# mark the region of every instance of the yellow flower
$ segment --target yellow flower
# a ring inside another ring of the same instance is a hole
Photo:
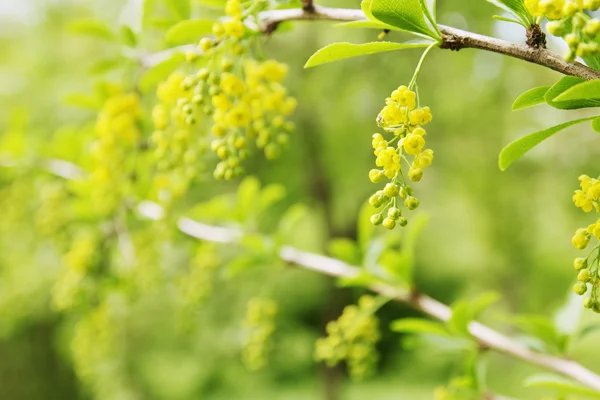
[[[410,134],[403,140],[403,148],[406,153],[413,155],[418,155],[421,151],[425,145],[425,141],[423,137],[419,135],[415,134]]]
[[[246,127],[250,122],[251,116],[250,111],[248,107],[242,104],[238,104],[227,113],[226,121],[229,126],[240,127]]]
[[[244,82],[234,75],[230,73],[223,73],[221,76],[221,80],[220,85],[221,89],[227,94],[231,96],[237,97],[241,96],[244,92],[245,88],[244,86]]]
[[[572,238],[572,244],[573,244],[575,248],[580,249],[580,250],[585,248],[589,242],[590,238],[590,236],[587,231],[586,229],[581,228],[577,230],[575,234]]]
[[[278,62],[274,60],[267,60],[261,64],[261,70],[263,78],[274,82],[280,82],[284,79],[287,74],[288,69],[287,65]]]
[[[580,190],[576,190],[573,196],[573,201],[575,205],[576,206],[580,208],[584,211],[587,212],[591,212],[593,208],[593,203],[587,196],[584,192]]]
[[[392,93],[391,98],[395,101],[400,105],[406,107],[410,110],[413,110],[416,106],[416,92],[410,91],[407,87],[403,85],[393,92]]]
[[[212,103],[215,108],[226,111],[227,110],[232,107],[231,106],[231,102],[227,96],[223,93],[214,96],[212,96]]]
[[[425,107],[417,109],[410,112],[409,117],[409,121],[411,125],[425,125],[432,121],[432,115],[429,107]]]
[[[238,39],[244,36],[245,30],[246,29],[244,24],[241,20],[237,19],[231,19],[223,23],[223,27],[226,34],[234,38]]]
[[[379,152],[376,161],[376,165],[383,168],[385,176],[392,179],[401,168],[400,161],[400,157],[395,148],[391,147],[387,147],[387,148]]]
[[[378,117],[378,121],[380,120],[383,126],[391,126],[403,124],[407,122],[406,111],[407,111],[405,107],[401,107],[398,103],[392,102],[382,109]]]

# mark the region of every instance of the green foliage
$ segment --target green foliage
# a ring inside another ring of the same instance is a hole
[[[382,42],[373,42],[364,44],[342,43],[336,43],[326,46],[318,51],[309,58],[304,67],[309,68],[331,62],[359,56],[391,51],[407,49],[428,47],[429,43],[404,43]]]
[[[370,13],[375,19],[387,24],[394,26],[406,31],[423,35],[430,38],[439,39],[440,37],[439,33],[431,29],[427,23],[424,15],[423,3],[418,0],[410,0],[399,2],[388,0],[371,0],[369,7]]]
[[[535,23],[535,19],[529,12],[525,6],[524,0],[486,0],[490,3],[498,7],[508,13],[516,19],[514,20],[508,20],[511,22],[515,22],[523,26],[527,29]],[[497,19],[502,19],[497,16],[493,16]]]

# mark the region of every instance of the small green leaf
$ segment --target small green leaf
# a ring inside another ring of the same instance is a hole
[[[600,392],[599,392],[560,376],[544,373],[546,374],[539,374],[530,376],[524,380],[523,384],[527,387],[536,387],[553,389],[565,394],[577,394],[594,397],[595,398],[600,398]]]
[[[105,40],[110,41],[115,41],[115,34],[107,24],[102,21],[98,20],[90,19],[80,19],[71,22],[67,27],[67,31],[73,34],[82,35]]]
[[[362,21],[354,21],[339,23],[334,25],[334,27],[345,28],[362,28],[383,30],[398,31],[403,31],[396,27],[383,23],[375,21]]]
[[[498,15],[493,15],[492,18],[496,20],[502,21],[504,22],[515,23],[522,26],[523,25],[522,22],[518,21],[518,20]]]
[[[349,264],[354,265],[361,265],[361,256],[360,251],[357,246],[356,242],[350,239],[344,238],[334,238],[329,242],[328,249],[328,253],[333,257],[341,260]]]
[[[450,334],[444,325],[438,322],[419,318],[404,318],[393,321],[390,326],[391,330],[398,333],[425,334],[429,334],[448,337]]]
[[[531,107],[540,104],[545,103],[544,94],[552,87],[548,86],[542,86],[540,87],[533,88],[526,91],[517,97],[512,105],[512,111]]]
[[[361,10],[370,21],[377,21],[377,19],[372,15],[371,10],[371,4],[373,0],[362,0],[361,3]]]
[[[125,25],[124,25],[120,27],[120,29],[121,39],[123,43],[124,44],[129,47],[133,48],[137,46],[137,42],[138,42],[136,34],[133,31],[129,26]]]
[[[99,61],[95,63],[88,69],[91,74],[103,74],[121,67],[126,63],[127,59],[119,56],[114,58],[104,59]]]
[[[590,99],[577,100],[559,101],[555,101],[559,96],[571,88],[581,83],[586,81],[582,78],[570,76],[566,76],[562,78],[546,92],[545,97],[546,102],[552,107],[560,109],[576,109],[592,107],[600,107],[600,100]]]
[[[190,20],[185,20],[178,23],[171,27],[167,32],[165,37],[167,42],[171,45],[179,45],[196,43],[204,36],[210,34],[212,30],[213,20],[207,19],[192,19]]]
[[[587,65],[592,68],[596,70],[596,71],[600,71],[600,56],[596,55],[598,56],[584,57],[583,58],[584,60]]]
[[[237,205],[234,213],[238,222],[243,223],[251,216],[253,211],[256,210],[256,204],[260,191],[260,182],[256,177],[250,176],[244,179],[239,185],[237,193]]]
[[[565,335],[562,335],[557,329],[554,323],[550,319],[543,316],[535,315],[519,315],[521,316],[510,317],[508,321],[524,332],[542,341],[548,350],[554,352],[560,352],[564,345]]]
[[[455,303],[452,307],[452,313],[451,318],[447,321],[447,325],[451,332],[462,335],[469,336],[468,326],[472,319],[472,316],[469,304],[467,301],[462,300]]]
[[[355,44],[344,42],[339,43],[334,43],[319,50],[309,58],[304,67],[308,68],[331,62],[349,58],[383,52],[406,49],[427,47],[429,43],[405,43],[383,42],[372,42],[364,44]]]
[[[600,132],[600,117],[596,117],[592,122],[592,127],[596,132]]]
[[[530,24],[529,21],[533,21],[532,17],[525,6],[523,0],[486,0],[490,3],[514,16],[518,21],[509,21],[512,22],[516,22],[528,28]]]
[[[592,120],[597,117],[589,117],[571,121],[537,132],[527,135],[512,142],[502,149],[499,158],[499,166],[501,170],[505,170],[515,161],[546,139],[560,131],[569,127],[583,122]]]
[[[373,17],[378,20],[385,23],[399,28],[403,30],[420,34],[433,38],[438,39],[437,33],[433,32],[426,22],[424,15],[424,11],[421,6],[419,0],[405,0],[401,1],[393,0],[371,0],[370,11]]]
[[[139,80],[139,87],[142,92],[146,93],[153,89],[156,85],[162,81],[185,61],[185,57],[181,52],[176,52],[169,58],[161,62],[154,65],[143,72]]]
[[[185,19],[189,19],[191,14],[191,7],[190,0],[162,0],[171,12],[177,16],[181,20]]]
[[[338,285],[341,287],[360,287],[364,288],[369,286],[377,282],[377,277],[369,272],[362,270],[360,270],[356,275],[345,277],[338,279]]]
[[[597,80],[585,81],[574,86],[565,91],[555,98],[554,101],[560,102],[567,101],[583,100],[598,99],[600,100],[600,79],[595,79]]]

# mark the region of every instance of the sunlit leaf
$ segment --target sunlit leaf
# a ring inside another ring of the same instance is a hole
[[[309,58],[304,67],[308,68],[339,60],[360,56],[384,52],[406,49],[427,47],[430,43],[405,43],[383,42],[374,42],[363,44],[356,44],[344,42],[340,42],[329,45],[319,50]]]
[[[527,387],[535,387],[553,389],[563,394],[578,394],[596,398],[600,398],[600,392],[587,387],[560,376],[544,373],[546,374],[541,374],[530,376],[524,380],[523,384]]]
[[[104,22],[99,20],[89,19],[78,19],[80,20],[75,20],[69,23],[67,27],[67,31],[74,34],[87,36],[104,40],[110,41],[114,41],[116,38],[114,33],[110,27]]]
[[[562,130],[574,125],[594,119],[595,117],[588,117],[563,123],[547,129],[527,135],[512,142],[502,149],[499,158],[499,166],[501,170],[505,170],[515,161],[546,139]]]
[[[405,0],[401,1],[391,0],[371,0],[370,11],[374,18],[380,21],[407,31],[417,33],[431,37],[436,38],[437,34],[433,32],[426,22],[424,15],[424,11],[421,6],[419,0]]]
[[[581,83],[586,81],[582,78],[570,76],[566,76],[562,78],[546,92],[545,97],[546,102],[552,107],[560,109],[576,109],[592,107],[600,107],[600,100],[590,99],[577,100],[557,101],[556,100],[559,96],[571,88]]]
[[[204,36],[210,34],[212,30],[213,20],[207,19],[192,19],[190,20],[185,20],[178,23],[171,27],[167,32],[165,37],[167,42],[171,45],[179,45],[196,43]]]
[[[512,110],[517,110],[526,108],[541,104],[546,102],[544,96],[551,87],[549,86],[542,86],[527,90],[517,97],[512,105]]]
[[[420,318],[403,318],[391,322],[390,329],[393,331],[399,333],[424,334],[429,334],[441,336],[450,336],[450,335],[446,327],[441,323]]]
[[[580,101],[593,99],[600,100],[600,78],[595,80],[587,81],[582,82],[571,87],[563,92],[553,100],[556,102],[575,101],[579,100]],[[600,107],[600,101],[598,105]]]

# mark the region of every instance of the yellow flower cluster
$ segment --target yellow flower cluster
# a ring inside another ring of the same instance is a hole
[[[574,60],[576,56],[581,57],[594,56],[600,54],[600,19],[596,18],[591,18],[585,11],[597,11],[600,7],[600,0],[525,0],[525,5],[531,14],[538,17],[545,17],[551,20],[546,26],[547,30],[553,35],[561,37],[565,40],[569,47],[569,51],[565,58],[570,61]]]
[[[193,104],[192,93],[186,89],[186,75],[180,72],[175,72],[157,87],[157,96],[159,103],[152,109],[152,118],[155,129],[151,138],[153,145],[157,174],[154,181],[155,189],[159,192],[166,192],[175,197],[179,197],[184,194],[190,184],[197,175],[199,169],[197,167],[199,155],[208,147],[206,138],[194,136],[194,127],[201,118],[201,113]]]
[[[397,197],[401,196],[407,209],[412,210],[418,207],[419,202],[412,194],[412,188],[406,183],[406,178],[414,183],[422,180],[423,170],[433,162],[433,150],[424,148],[426,143],[425,138],[426,132],[423,127],[433,119],[429,107],[417,107],[417,94],[405,86],[400,86],[386,99],[386,103],[377,118],[377,123],[387,132],[393,133],[393,137],[388,141],[381,133],[375,133],[372,137],[372,144],[378,169],[372,169],[369,173],[369,179],[374,183],[379,183],[386,178],[390,180],[383,190],[379,190],[368,200],[372,206],[379,208],[383,206],[383,210],[372,216],[371,222],[376,225],[380,224],[389,229],[393,229],[396,225],[405,226],[407,221],[401,214]],[[402,161],[406,162],[409,167],[405,177],[403,172]],[[412,162],[407,158],[412,156]]]
[[[90,187],[92,200],[99,214],[107,215],[112,213],[122,200],[131,191],[131,177],[128,173],[131,168],[132,153],[136,148],[141,135],[139,125],[142,112],[139,96],[134,93],[123,92],[122,88],[115,86],[111,88],[113,93],[105,102],[102,109],[98,115],[95,128],[97,137],[93,150],[94,167],[88,182]]]
[[[245,173],[241,163],[250,156],[253,149],[252,142],[263,151],[267,159],[275,159],[280,155],[283,147],[287,145],[293,125],[287,118],[296,109],[296,100],[288,95],[281,83],[287,74],[288,67],[274,60],[257,61],[250,52],[256,37],[244,23],[246,14],[238,0],[228,0],[225,5],[226,19],[214,23],[212,30],[214,37],[203,38],[199,44],[204,66],[191,74],[176,72],[158,88],[157,94],[160,102],[153,112],[153,118],[156,129],[153,140],[157,157],[161,161],[157,168],[162,173],[159,186],[173,186],[174,176],[165,177],[167,172],[176,170],[176,182],[183,193],[196,174],[199,151],[209,147],[220,160],[214,171],[215,178],[230,180]],[[198,51],[191,51],[186,57],[193,67],[199,60]],[[203,131],[199,136],[194,132],[198,130]]]
[[[316,341],[315,355],[316,361],[324,361],[328,366],[333,366],[343,361],[347,363],[350,375],[355,379],[361,379],[373,373],[378,360],[378,355],[375,347],[380,338],[378,319],[374,314],[378,307],[377,301],[371,296],[365,295],[360,298],[357,305],[346,306],[338,320],[327,323],[327,336]]]
[[[86,276],[93,267],[96,261],[98,244],[96,239],[93,235],[83,234],[74,239],[70,249],[63,258],[64,266],[61,271],[59,276],[52,289],[52,304],[56,310],[63,311],[73,307],[83,300],[81,296],[83,293],[84,287],[83,283]]]
[[[600,313],[600,304],[597,291],[600,280],[598,263],[600,262],[600,245],[597,243],[587,257],[579,257],[574,260],[574,267],[578,272],[577,277],[578,281],[573,288],[574,292],[580,295],[585,294],[588,290],[588,282],[591,287],[591,294],[584,299],[584,306]],[[582,174],[579,178],[581,189],[575,191],[573,198],[574,204],[585,212],[590,212],[594,210],[600,213],[600,208],[598,201],[600,198],[600,180]],[[600,241],[600,218],[594,223],[590,224],[587,228],[578,228],[572,238],[572,243],[576,249],[582,250],[587,247],[592,237]]]
[[[244,325],[248,333],[244,345],[242,357],[244,363],[249,370],[256,371],[266,366],[269,347],[271,338],[275,330],[275,318],[277,314],[277,305],[273,300],[261,298],[254,298],[249,301]]]

